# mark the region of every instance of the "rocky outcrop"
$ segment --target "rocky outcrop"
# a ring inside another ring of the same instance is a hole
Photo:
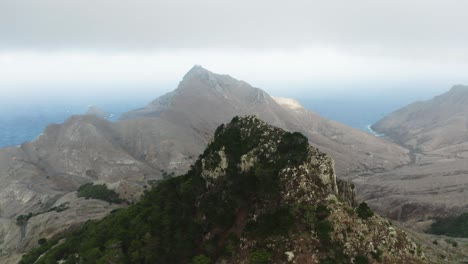
[[[364,219],[359,217],[355,212],[356,202],[354,185],[349,182],[336,179],[333,160],[327,155],[312,146],[307,146],[303,153],[303,159],[294,159],[295,154],[301,153],[301,134],[289,134],[279,129],[274,128],[253,116],[243,118],[237,119],[218,131],[219,135],[230,134],[232,130],[239,130],[241,140],[247,141],[255,137],[258,145],[250,149],[248,153],[254,153],[257,158],[254,162],[248,162],[250,170],[245,170],[245,159],[241,159],[237,166],[241,172],[250,172],[265,168],[267,164],[279,163],[284,165],[278,172],[278,183],[280,190],[277,203],[270,204],[270,201],[258,201],[252,205],[253,209],[243,219],[247,225],[254,223],[263,224],[261,215],[271,215],[276,210],[273,208],[296,207],[326,208],[328,215],[323,219],[316,219],[318,225],[321,220],[331,224],[330,241],[325,241],[321,230],[314,229],[303,234],[288,233],[288,235],[276,236],[265,239],[254,238],[241,235],[239,249],[233,258],[223,258],[217,262],[238,263],[248,261],[247,257],[260,248],[271,254],[271,263],[316,263],[326,259],[332,263],[345,263],[357,259],[366,259],[373,263],[424,263],[425,259],[422,251],[419,247],[405,232],[394,226],[388,220],[376,215]],[[224,142],[221,136],[210,145],[204,155],[204,160],[219,160],[216,154],[220,144],[217,140]],[[218,179],[216,183],[207,190],[215,192],[220,189],[227,188],[229,180]],[[281,155],[291,157],[283,164]],[[226,167],[220,160],[216,168]],[[287,154],[281,152],[287,142]],[[294,215],[296,221],[300,221],[300,216]],[[222,146],[223,151],[228,147]],[[296,226],[302,226],[296,222]],[[332,251],[330,247],[336,247]]]
[[[354,207],[357,206],[357,202],[355,186],[352,182],[338,179],[337,181],[338,193],[338,197],[344,202],[350,206]]]

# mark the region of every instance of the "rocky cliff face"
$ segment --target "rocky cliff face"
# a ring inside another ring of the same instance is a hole
[[[202,171],[202,175],[217,175],[205,177],[208,184],[207,192],[213,195],[222,195],[231,184],[233,175],[218,173],[230,167],[237,168],[236,174],[244,173],[262,176],[262,169],[276,167],[268,177],[273,178],[272,191],[276,187],[278,192],[268,199],[254,199],[249,203],[251,207],[243,212],[243,209],[237,210],[235,228],[238,232],[240,243],[235,254],[229,257],[221,257],[217,262],[239,263],[251,261],[255,253],[262,252],[269,256],[271,263],[349,263],[366,259],[373,263],[424,263],[424,258],[420,249],[404,232],[391,225],[389,221],[376,215],[362,218],[357,214],[354,185],[349,182],[336,179],[333,159],[312,146],[307,146],[305,137],[297,133],[291,134],[270,126],[255,117],[240,118],[218,129],[216,137],[205,152],[203,158],[204,163],[214,162],[208,172]],[[220,152],[230,152],[229,139],[224,136],[233,134],[233,130],[238,131],[241,145],[257,137],[257,141],[240,156],[239,163],[233,157],[227,163],[221,158]],[[206,242],[220,234],[213,230],[204,238]],[[290,217],[289,221],[273,223],[276,218]],[[321,229],[328,224],[330,228],[328,232]],[[281,231],[275,229],[287,229]]]
[[[68,263],[75,263],[100,261],[146,263],[210,263],[312,263],[424,263],[424,254],[404,231],[391,225],[389,221],[374,214],[363,204],[355,208],[353,185],[341,181],[337,182],[333,161],[330,156],[309,145],[306,137],[299,133],[292,133],[273,127],[253,116],[240,118],[236,117],[231,122],[216,129],[214,138],[186,175],[162,182],[145,196],[142,201],[127,209],[121,210],[96,223],[89,223],[79,232],[65,237],[62,243],[52,248],[43,247],[46,253],[39,262],[66,259]],[[32,263],[37,260],[28,255],[24,259]]]

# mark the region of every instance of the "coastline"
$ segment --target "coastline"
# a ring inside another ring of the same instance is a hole
[[[385,136],[385,134],[374,131],[371,126],[372,126],[372,124],[368,124],[367,127],[368,132],[369,132],[375,136],[377,137],[381,137]]]

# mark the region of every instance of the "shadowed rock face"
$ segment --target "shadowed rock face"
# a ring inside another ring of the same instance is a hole
[[[408,163],[410,159],[407,150],[391,142],[379,139],[366,133],[323,118],[306,110],[292,100],[274,99],[262,90],[226,75],[217,75],[197,65],[186,74],[176,90],[155,100],[146,107],[124,114],[119,122],[109,122],[95,115],[73,116],[62,124],[51,125],[35,140],[17,147],[0,149],[0,217],[11,221],[19,215],[44,211],[51,207],[57,200],[75,190],[81,185],[88,182],[106,183],[128,201],[135,200],[151,182],[171,173],[178,175],[187,171],[208,143],[217,127],[238,115],[254,114],[271,124],[290,131],[298,131],[307,136],[310,142],[335,159],[337,174],[341,177],[351,177],[361,172],[384,171]],[[65,217],[54,220],[56,225],[71,219]],[[93,217],[94,212],[83,210],[84,217]],[[4,243],[11,243],[0,239]]]

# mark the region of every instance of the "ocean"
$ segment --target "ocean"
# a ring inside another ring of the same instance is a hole
[[[71,116],[85,113],[89,105],[97,105],[111,115],[110,120],[117,120],[121,113],[144,106],[149,102],[148,98],[142,98],[126,101],[123,97],[119,100],[110,100],[104,101],[94,100],[89,102],[71,103],[62,102],[58,104],[53,103],[49,104],[37,104],[17,105],[17,107],[9,107],[5,109],[0,108],[0,147],[13,146],[32,140],[38,136],[49,124],[56,123],[61,123]],[[368,127],[389,113],[405,104],[401,100],[397,102],[390,100],[375,101],[369,100],[330,98],[314,99],[303,97],[301,103],[308,109],[328,118],[355,128],[371,133]]]
[[[74,101],[70,102],[63,101],[59,103],[52,102],[47,104],[43,103],[23,103],[14,105],[4,106],[0,105],[0,147],[16,146],[28,141],[34,140],[38,135],[42,133],[48,124],[58,124],[62,123],[68,118],[74,115],[84,114],[90,105],[95,105],[106,111],[110,115],[109,120],[114,121],[123,113],[129,110],[141,107],[149,103],[148,98],[142,98],[126,101],[125,98],[111,100],[91,100],[87,102],[82,101],[78,102]]]

